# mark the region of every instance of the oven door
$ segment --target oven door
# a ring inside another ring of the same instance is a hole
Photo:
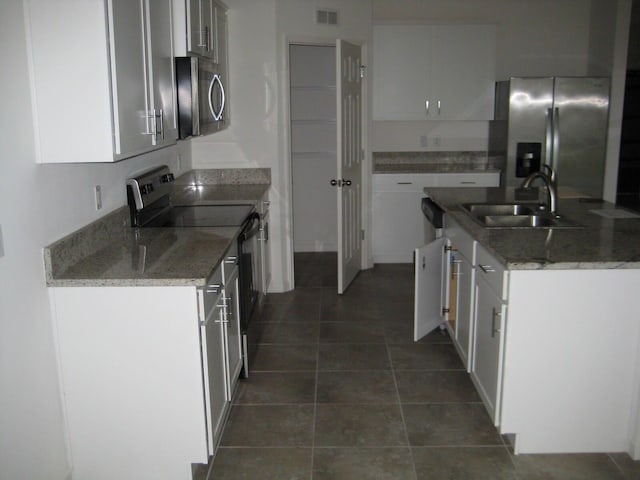
[[[260,219],[259,214],[253,213],[247,220],[238,238],[238,250],[240,258],[240,274],[241,318],[241,329],[246,333],[251,316],[252,316],[259,297],[259,286],[257,282],[259,277],[258,270],[260,266],[259,234],[260,230]]]
[[[247,334],[250,323],[258,302],[260,293],[260,286],[258,283],[260,277],[261,257],[259,238],[261,223],[259,214],[254,212],[248,217],[238,238],[239,268],[240,303],[240,322],[243,341],[244,371],[244,376],[248,378],[248,347]]]

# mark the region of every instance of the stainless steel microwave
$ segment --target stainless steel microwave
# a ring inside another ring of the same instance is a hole
[[[199,57],[175,57],[178,112],[178,124],[179,138],[183,139],[192,136],[205,135],[217,132],[227,127],[228,123],[227,107],[228,103],[225,87],[225,77],[218,64]]]

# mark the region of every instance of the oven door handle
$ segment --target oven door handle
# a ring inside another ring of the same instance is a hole
[[[245,226],[241,232],[239,237],[241,241],[246,241],[256,235],[257,235],[260,230],[260,216],[256,211],[249,216],[245,222]]]

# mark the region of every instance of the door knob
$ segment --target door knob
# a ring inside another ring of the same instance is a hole
[[[342,183],[345,186],[351,186],[352,183],[351,180],[344,180],[343,178]]]
[[[330,182],[331,186],[338,186],[338,187],[342,186],[342,180],[340,180],[332,179]]]

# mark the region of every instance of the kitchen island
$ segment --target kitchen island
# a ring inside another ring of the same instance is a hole
[[[44,253],[46,279],[50,294],[65,416],[75,478],[96,480],[152,478],[190,480],[196,464],[206,465],[214,453],[222,431],[241,364],[239,331],[237,282],[232,279],[237,256],[236,239],[241,227],[131,228],[129,207],[123,207],[45,248]],[[193,171],[177,179],[172,193],[175,205],[260,204],[268,193],[270,181],[258,172],[258,183],[244,183],[248,169],[240,173],[231,171]],[[233,177],[225,183],[216,183],[221,174]]]
[[[640,330],[640,297],[636,291],[640,281],[640,218],[611,218],[630,213],[616,210],[614,205],[590,199],[560,198],[558,212],[579,224],[581,228],[488,229],[474,220],[460,206],[466,203],[508,203],[537,202],[539,191],[498,188],[439,189],[426,188],[425,192],[446,211],[445,233],[463,246],[467,236],[474,247],[469,253],[474,279],[467,291],[458,292],[458,302],[471,301],[468,318],[457,318],[456,324],[466,324],[470,333],[468,369],[494,423],[512,441],[515,453],[628,452],[636,459],[640,456],[638,413]]]
[[[490,188],[440,189],[426,188],[425,193],[430,196],[458,223],[510,270],[537,269],[640,269],[640,218],[608,218],[597,213],[606,215],[616,208],[613,204],[589,198],[559,198],[558,213],[580,224],[584,228],[570,229],[487,229],[477,223],[461,208],[461,204],[474,203],[505,203],[545,201],[545,195],[535,189],[530,190],[511,188]]]

